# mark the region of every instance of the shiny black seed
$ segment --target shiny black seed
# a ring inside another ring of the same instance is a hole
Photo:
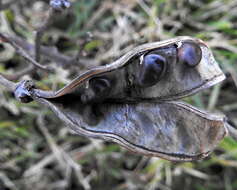
[[[94,77],[96,78],[92,78],[89,82],[89,87],[86,91],[85,89],[85,93],[81,95],[81,100],[83,103],[87,103],[100,102],[104,100],[109,94],[111,90],[111,81],[108,79],[104,77]]]
[[[138,82],[140,86],[145,87],[149,87],[154,85],[159,81],[161,77],[164,72],[166,62],[165,58],[160,55],[154,54],[147,54],[149,55],[145,55],[142,63],[140,67],[140,71],[138,77]]]
[[[200,47],[196,44],[191,42],[184,42],[178,50],[178,61],[187,65],[193,67],[199,64],[201,60],[202,56],[202,52]]]

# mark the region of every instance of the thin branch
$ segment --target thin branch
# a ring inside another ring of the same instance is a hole
[[[40,64],[36,61],[21,47],[16,43],[9,38],[8,35],[1,33],[0,34],[1,41],[7,42],[8,43],[12,45],[15,49],[18,54],[22,56],[31,63],[37,68],[42,69],[40,70],[44,70],[48,72],[53,72],[53,69],[51,67],[45,66],[44,66]]]
[[[152,15],[152,11],[151,10],[146,4],[143,0],[137,0],[137,2],[140,6],[145,12],[153,21],[161,31],[162,29],[162,24],[161,20],[157,17],[155,17]]]
[[[51,6],[48,12],[47,18],[46,19],[42,25],[43,26],[39,27],[36,31],[35,44],[35,60],[38,62],[40,62],[40,58],[41,40],[45,30],[52,24],[54,17],[57,12],[65,10],[65,9],[70,7],[71,3],[66,0],[50,0],[50,6]]]
[[[79,65],[84,67],[93,66],[98,66],[99,64],[99,62],[95,60],[91,59],[79,58],[79,60],[76,60],[76,58],[65,55],[58,51],[59,50],[55,47],[53,47],[41,46],[40,51],[41,55],[42,54],[48,58],[53,61],[57,64],[63,67],[73,65]],[[12,42],[13,41],[19,46],[29,53],[29,54],[34,55],[35,51],[35,47],[34,45],[19,37],[15,36],[9,36],[9,40],[10,38]]]
[[[80,48],[76,55],[75,56],[71,61],[76,63],[81,59],[79,58],[83,55],[84,49],[87,43],[88,43],[92,40],[93,36],[90,32],[87,32],[86,37],[81,43],[79,43]]]
[[[3,186],[5,186],[9,189],[15,190],[19,190],[18,189],[15,184],[10,180],[12,179],[9,179],[7,175],[5,174],[7,173],[1,172],[0,173],[0,180],[3,182]]]
[[[36,32],[35,43],[35,60],[38,62],[40,62],[40,55],[41,43],[41,39],[43,35],[45,30],[50,26],[53,21],[54,13],[55,15],[55,10],[52,8],[50,8],[48,13],[47,18],[44,23],[43,23],[41,27],[38,28]]]
[[[11,81],[15,81],[18,80],[23,76],[27,74],[29,74],[33,72],[34,70],[35,72],[35,68],[34,65],[29,65],[28,67],[13,74],[2,74],[5,78]]]
[[[45,123],[44,122],[44,118],[43,114],[40,114],[37,119],[37,123],[40,130],[43,134],[52,151],[55,156],[55,157],[57,160],[61,168],[62,169],[64,170],[65,169],[65,165],[66,165],[63,157],[61,149],[56,143],[50,134],[47,128]]]
[[[49,132],[44,121],[44,115],[42,114],[40,114],[37,119],[37,121],[39,128],[43,134],[53,153],[59,164],[62,171],[65,171],[65,169],[68,165],[69,166],[73,169],[74,169],[76,176],[78,180],[86,190],[89,189],[87,190],[91,189],[89,182],[84,176],[81,170],[81,166],[78,164],[74,162],[74,161],[68,153],[66,153],[63,149],[58,146]]]
[[[1,74],[0,75],[0,84],[7,88],[8,90],[13,91],[15,90],[17,83],[12,82],[8,80]]]

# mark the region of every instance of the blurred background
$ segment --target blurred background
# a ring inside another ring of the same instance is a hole
[[[42,36],[41,43],[46,46],[40,60],[40,64],[51,65],[57,72],[53,74],[32,68],[31,64],[17,54],[13,47],[5,43],[0,43],[0,71],[8,76],[8,78],[17,81],[24,79],[33,79],[38,87],[47,90],[61,88],[77,75],[96,65],[108,64],[136,46],[144,43],[163,40],[181,35],[187,35],[203,39],[211,48],[216,59],[228,78],[221,84],[184,100],[195,106],[214,112],[226,114],[233,125],[237,127],[237,64],[237,0],[231,0],[75,0],[71,0],[72,5],[69,9],[53,15]],[[134,154],[122,148],[116,144],[74,135],[51,111],[35,103],[23,104],[17,101],[11,92],[0,86],[0,190],[20,190],[24,189],[47,190],[80,189],[91,190],[109,189],[124,190],[180,190],[237,190],[237,142],[227,136],[209,157],[203,161],[182,163],[175,163],[156,158],[151,158]],[[34,43],[36,31],[46,22],[49,12],[49,1],[31,0],[1,0],[0,15],[0,32],[6,32],[34,57]]]

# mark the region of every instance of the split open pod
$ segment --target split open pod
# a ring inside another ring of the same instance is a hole
[[[146,155],[155,156],[174,161],[186,161],[197,160],[205,157],[217,146],[220,141],[228,132],[225,116],[208,113],[181,102],[173,101],[193,94],[221,82],[225,77],[215,60],[209,48],[200,40],[189,37],[179,37],[167,41],[145,44],[133,49],[116,61],[108,65],[97,67],[86,72],[75,79],[63,88],[56,91],[43,91],[35,88],[27,82],[21,82],[15,91],[16,98],[26,101],[29,96],[29,101],[33,99],[47,106],[63,121],[78,134],[81,135],[113,141],[134,152]]]

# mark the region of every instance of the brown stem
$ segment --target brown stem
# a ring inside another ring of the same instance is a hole
[[[11,81],[15,81],[19,79],[23,76],[27,74],[29,74],[33,72],[34,70],[35,72],[35,67],[33,65],[29,65],[28,67],[13,74],[2,74],[2,76],[3,76],[7,79]]]
[[[98,61],[91,59],[79,58],[79,60],[76,60],[76,58],[65,55],[58,51],[59,50],[55,47],[51,47],[41,46],[40,51],[41,55],[42,54],[51,60],[52,60],[57,64],[64,67],[66,66],[75,65],[79,65],[84,67],[93,66],[97,66],[99,65]],[[29,54],[34,55],[35,51],[35,47],[34,45],[19,37],[15,36],[9,36],[9,40],[10,38],[12,42],[13,41],[19,46],[29,53]]]
[[[1,74],[0,75],[0,84],[7,88],[8,90],[13,91],[15,90],[17,84],[8,80]]]
[[[43,35],[45,30],[50,26],[53,21],[54,16],[55,12],[56,11],[52,8],[50,8],[46,19],[44,23],[43,22],[42,26],[38,28],[36,32],[35,43],[35,60],[38,62],[40,62],[41,43],[41,39]]]
[[[15,48],[16,52],[27,60],[35,66],[35,67],[48,72],[53,72],[53,69],[47,66],[42,65],[40,64],[36,61],[21,47],[16,43],[10,39],[11,38],[7,35],[2,33],[0,33],[0,36],[1,40],[10,44]]]

